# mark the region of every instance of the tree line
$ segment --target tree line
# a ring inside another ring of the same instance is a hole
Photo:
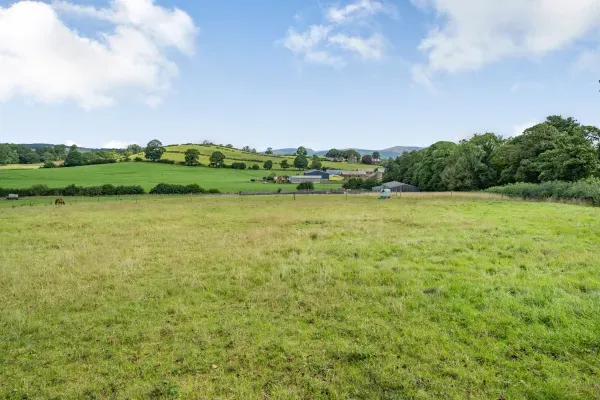
[[[518,182],[537,183],[552,181],[565,181],[574,182],[600,174],[600,129],[594,126],[583,125],[571,117],[549,116],[544,122],[531,127],[524,131],[522,135],[507,139],[493,133],[476,134],[471,138],[456,143],[444,141],[438,142],[425,149],[407,153],[386,164],[387,169],[384,175],[384,182],[399,181],[419,187],[422,191],[475,190],[483,190],[494,186],[505,185]]]

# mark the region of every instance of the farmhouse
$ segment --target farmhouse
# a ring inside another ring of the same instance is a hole
[[[319,176],[315,176],[305,175],[303,176],[291,176],[289,177],[290,183],[295,184],[306,182],[320,183],[321,181],[321,177]]]
[[[319,170],[313,170],[315,169],[307,171],[306,171],[304,175],[307,176],[317,176],[321,178],[322,179],[329,179],[330,174],[329,174],[326,172]]]
[[[379,192],[383,189],[388,189],[392,192],[419,192],[419,189],[417,187],[407,184],[395,181],[391,181],[393,182],[388,182],[384,183],[380,186],[374,187],[372,190],[375,192]]]

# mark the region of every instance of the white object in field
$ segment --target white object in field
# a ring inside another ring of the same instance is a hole
[[[382,189],[380,193],[381,193],[381,198],[386,198],[386,199],[391,197],[391,190],[389,189]]]

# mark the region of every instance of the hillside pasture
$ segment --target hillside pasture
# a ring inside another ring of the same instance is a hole
[[[395,398],[400,399],[589,399],[600,397],[599,309],[600,285],[597,264],[600,257],[600,225],[596,208],[558,204],[486,199],[396,197],[386,202],[370,197],[315,196],[280,197],[182,198],[150,198],[137,202],[84,202],[63,206],[0,208],[0,248],[0,398],[55,398],[174,399],[178,398],[293,399]]]
[[[280,164],[282,160],[287,160],[289,165],[293,165],[294,157],[290,156],[266,155],[255,153],[244,152],[239,149],[213,146],[197,145],[177,145],[175,146],[166,146],[166,151],[163,155],[163,159],[173,160],[177,162],[181,162],[185,160],[185,151],[189,149],[197,149],[201,155],[199,161],[205,165],[209,165],[210,161],[210,157],[214,152],[219,151],[225,155],[225,164],[230,165],[234,162],[245,162],[249,168],[254,164],[258,164],[262,170],[265,161],[272,160],[274,169],[281,169]],[[366,170],[373,171],[377,166],[358,164],[352,164],[345,162],[338,162],[322,161],[323,167],[332,169],[351,170]],[[144,158],[144,154],[133,155],[131,158],[140,157]]]
[[[255,191],[275,191],[280,188],[287,191],[296,190],[296,185],[263,184],[261,178],[269,174],[267,170],[247,170],[217,169],[205,167],[189,167],[174,165],[140,162],[111,164],[86,166],[78,167],[29,170],[0,170],[0,187],[9,188],[25,188],[40,184],[44,184],[50,187],[64,187],[71,184],[75,184],[79,186],[96,186],[104,184],[123,185],[140,185],[147,191],[159,183],[182,184],[189,184],[196,183],[206,189],[216,188],[224,192]],[[329,188],[334,189],[342,186],[338,184],[329,184],[315,185],[317,189]],[[297,171],[288,171],[287,174],[299,173]],[[260,182],[250,182],[254,178]]]

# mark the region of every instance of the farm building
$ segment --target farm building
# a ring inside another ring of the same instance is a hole
[[[330,169],[326,170],[326,174],[327,173],[330,175],[341,175],[343,171],[341,170]]]
[[[321,183],[321,177],[319,176],[315,176],[306,175],[302,176],[290,176],[289,181],[293,184],[297,184],[305,182]]]
[[[344,179],[357,178],[362,178],[364,179],[368,177],[366,171],[361,170],[359,171],[341,171],[341,174],[338,175],[341,175]]]
[[[379,192],[383,189],[389,189],[393,192],[419,192],[418,187],[395,181],[391,181],[393,182],[388,182],[384,183],[380,186],[374,187],[372,190],[375,192]]]
[[[319,170],[309,170],[304,173],[305,176],[318,176],[322,179],[329,179],[330,174],[329,174],[326,172]]]

